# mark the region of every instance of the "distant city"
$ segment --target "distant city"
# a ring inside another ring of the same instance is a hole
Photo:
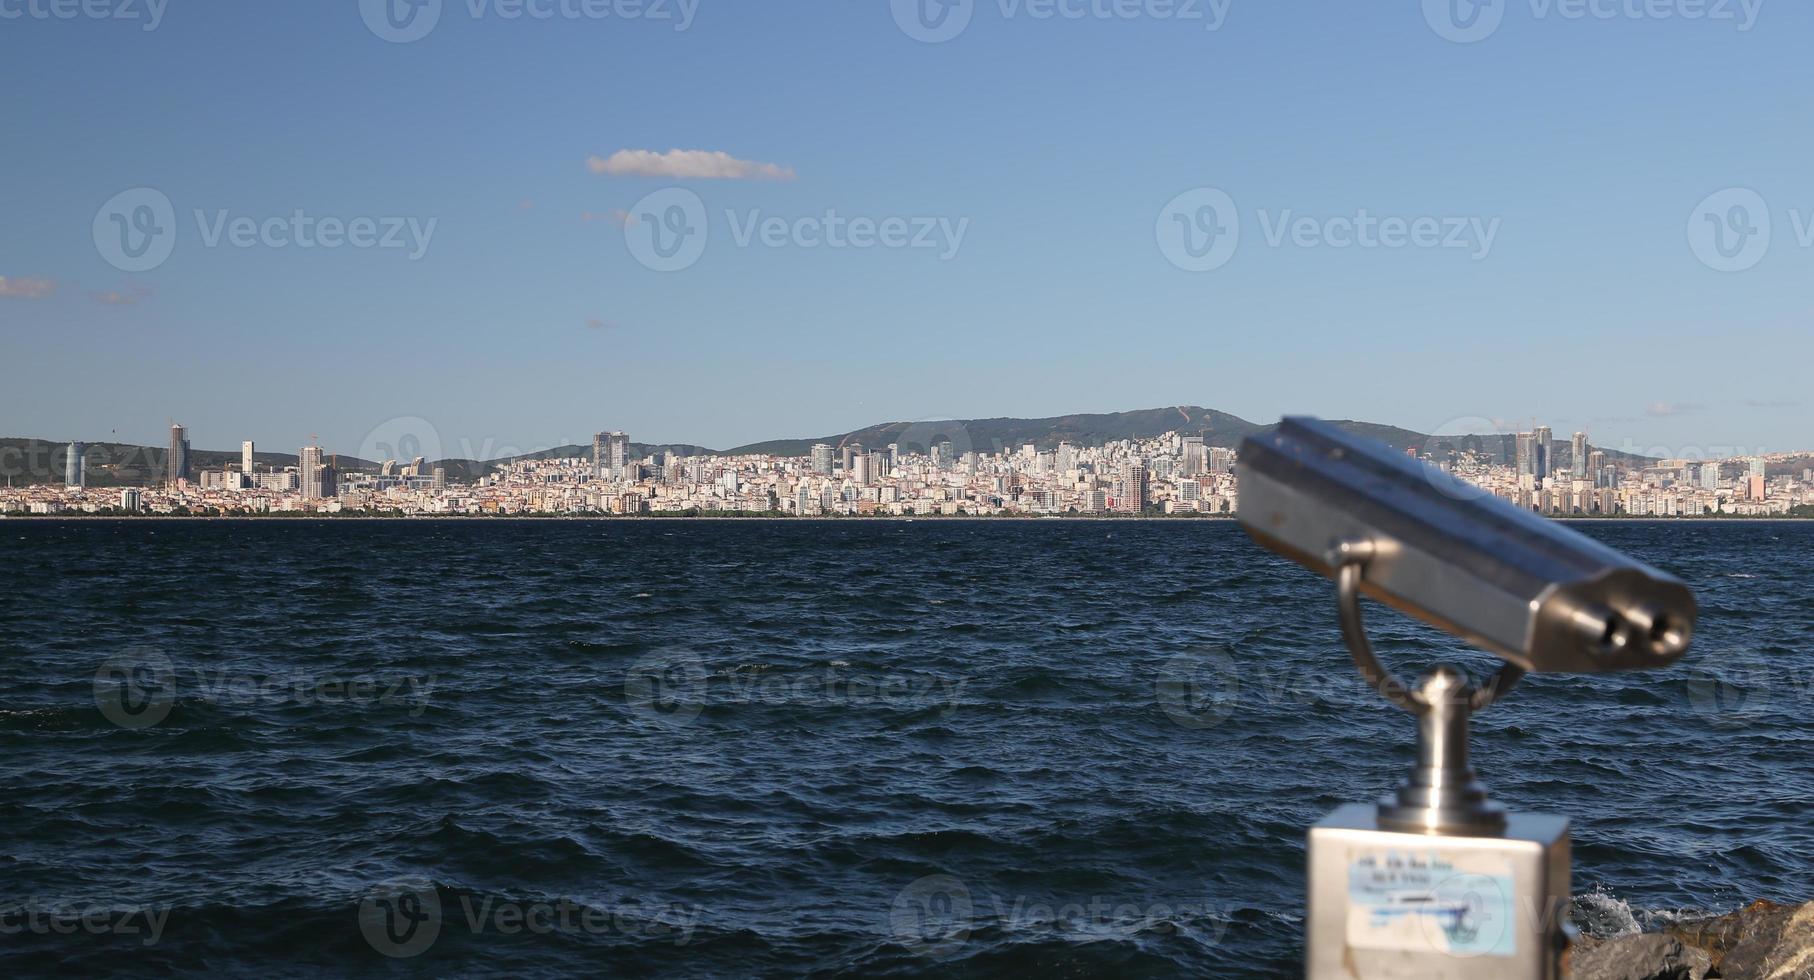
[[[161,480],[148,486],[88,487],[86,446],[67,445],[63,481],[0,490],[0,515],[357,515],[586,516],[590,515],[921,516],[1227,516],[1238,509],[1237,452],[1180,432],[1082,445],[1061,441],[1047,450],[1034,443],[985,451],[966,446],[963,431],[939,432],[920,445],[813,444],[806,455],[689,455],[667,450],[636,456],[626,432],[600,432],[587,455],[506,460],[471,481],[449,481],[446,469],[418,456],[343,473],[319,445],[300,448],[294,465],[258,465],[253,441],[243,442],[239,460],[197,471],[187,430],[173,425]],[[1509,435],[1434,438],[1405,450],[1521,508],[1557,516],[1598,517],[1814,516],[1814,467],[1803,453],[1712,460],[1651,460],[1612,455],[1591,445],[1585,432],[1559,442],[1547,426]]]

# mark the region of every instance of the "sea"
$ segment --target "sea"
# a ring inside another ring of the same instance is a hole
[[[1234,522],[1214,520],[10,520],[0,527],[0,975],[824,977],[1283,977],[1302,973],[1305,829],[1335,807],[1387,794],[1412,762],[1413,725],[1359,681],[1340,642],[1330,583],[1257,548]],[[1536,676],[1475,720],[1474,762],[1496,798],[1511,808],[1572,818],[1576,925],[1612,936],[1763,899],[1814,900],[1814,523],[1630,521],[1571,526],[1687,580],[1700,601],[1700,628],[1688,658],[1666,671],[1614,676]],[[1445,661],[1484,676],[1494,658],[1377,605],[1369,622],[1380,656],[1406,676]]]

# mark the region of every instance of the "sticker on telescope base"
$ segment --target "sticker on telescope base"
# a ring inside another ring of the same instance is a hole
[[[1438,953],[1456,957],[1515,956],[1516,938],[1512,920],[1515,908],[1513,874],[1508,863],[1491,855],[1450,852],[1378,849],[1353,851],[1349,863],[1349,898],[1346,934],[1348,946],[1363,949]]]

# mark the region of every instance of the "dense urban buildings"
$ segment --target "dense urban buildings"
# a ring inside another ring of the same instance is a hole
[[[971,447],[962,431],[930,438],[930,445],[813,444],[802,456],[659,453],[635,456],[627,433],[599,432],[589,457],[536,455],[493,465],[474,482],[453,482],[426,458],[376,461],[376,471],[341,472],[319,445],[302,447],[295,466],[256,468],[252,441],[243,442],[238,462],[192,474],[187,432],[174,425],[164,485],[123,490],[84,487],[81,443],[70,445],[65,484],[0,489],[0,513],[370,513],[432,515],[675,515],[728,513],[782,516],[957,516],[1228,515],[1238,507],[1236,452],[1181,432],[1101,443]],[[1717,459],[1641,459],[1594,448],[1585,432],[1559,444],[1546,426],[1523,433],[1432,440],[1411,452],[1518,507],[1558,516],[1779,516],[1814,504],[1814,471],[1804,453]]]

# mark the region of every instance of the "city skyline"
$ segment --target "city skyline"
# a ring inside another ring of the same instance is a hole
[[[65,485],[0,489],[0,515],[150,514],[227,516],[373,514],[413,516],[693,516],[725,513],[776,517],[883,516],[1059,517],[1156,516],[1228,517],[1239,511],[1239,451],[1181,431],[1088,443],[975,446],[963,426],[905,431],[893,441],[814,443],[803,452],[705,454],[644,446],[640,455],[623,430],[596,432],[588,455],[582,447],[484,466],[470,481],[450,480],[445,468],[421,456],[344,470],[316,444],[299,448],[296,464],[256,467],[252,441],[244,442],[240,458],[191,473],[185,427],[173,424],[164,484],[153,488],[84,486],[81,442],[67,446]],[[1586,431],[1558,441],[1550,427],[1538,425],[1526,432],[1458,438],[1431,437],[1401,450],[1459,480],[1451,492],[1490,494],[1522,510],[1562,517],[1814,517],[1814,456],[1648,460],[1595,448]]]

